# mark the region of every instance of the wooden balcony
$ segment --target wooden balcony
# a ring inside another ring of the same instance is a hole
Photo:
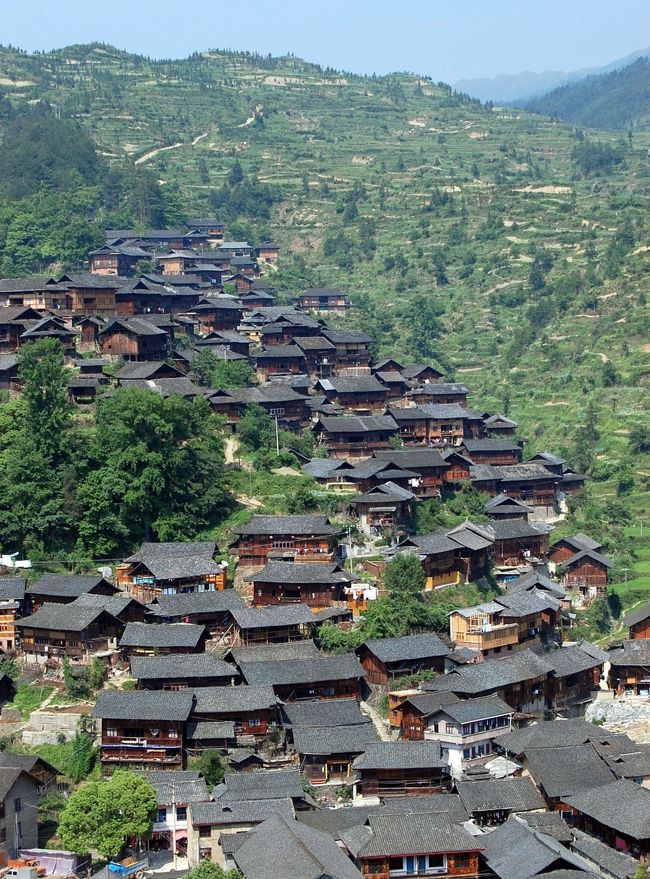
[[[489,631],[476,631],[458,632],[454,634],[453,638],[458,644],[480,650],[487,650],[510,645],[514,645],[518,643],[519,626],[515,623],[492,627]]]

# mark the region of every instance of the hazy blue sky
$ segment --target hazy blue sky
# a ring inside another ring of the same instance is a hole
[[[96,40],[155,57],[184,57],[194,51],[210,48],[244,49],[275,54],[292,52],[313,62],[362,73],[410,70],[452,83],[461,78],[544,70],[572,70],[601,65],[650,45],[650,0],[403,0],[399,2],[384,0],[249,0],[239,3],[210,0],[192,3],[163,0],[0,0],[0,41],[31,51]]]

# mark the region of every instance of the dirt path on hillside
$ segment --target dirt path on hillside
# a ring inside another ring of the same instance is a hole
[[[375,709],[367,702],[361,701],[360,706],[361,712],[369,716],[376,730],[381,741],[390,741],[392,740],[390,735],[383,720]]]
[[[239,448],[239,444],[237,438],[233,436],[226,437],[224,448],[224,462],[227,464],[234,464],[236,460],[236,454]]]
[[[134,164],[139,165],[149,160],[162,152],[176,149],[183,146],[195,146],[199,141],[207,136],[209,132],[207,131],[197,136],[190,142],[178,142],[174,144],[154,149],[146,153],[142,156],[135,160]]]

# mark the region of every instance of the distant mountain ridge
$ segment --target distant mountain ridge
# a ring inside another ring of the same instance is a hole
[[[626,130],[630,128],[648,130],[650,126],[650,58],[644,56],[623,69],[597,76],[592,76],[556,89],[545,95],[526,103],[526,109],[539,114],[558,118],[567,123],[583,127],[618,130]]]
[[[467,94],[484,102],[489,101],[508,103],[519,103],[537,98],[563,86],[591,76],[595,76],[620,70],[632,64],[641,57],[650,56],[650,46],[605,65],[568,72],[562,71],[545,71],[540,73],[525,71],[518,74],[501,74],[493,78],[462,79],[454,83],[455,90]]]

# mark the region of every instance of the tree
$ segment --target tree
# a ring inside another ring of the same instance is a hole
[[[95,848],[102,857],[111,859],[117,856],[128,838],[133,837],[140,839],[146,838],[151,832],[153,818],[157,808],[157,798],[154,788],[148,780],[130,771],[117,769],[108,781],[98,781],[89,783],[71,795],[63,812],[59,826],[59,833],[65,847],[79,854],[85,854]]]
[[[637,454],[641,454],[650,452],[650,428],[640,423],[636,423],[630,428],[628,440],[631,451]]]
[[[186,874],[185,879],[243,879],[242,874],[236,869],[225,871],[212,861],[204,860]]]
[[[618,377],[614,366],[610,359],[602,364],[602,382],[604,387],[608,387],[615,386],[618,382]]]
[[[425,589],[426,577],[421,563],[416,554],[406,553],[399,553],[385,568],[383,576],[383,582],[391,598],[398,600],[418,597]]]
[[[71,424],[72,406],[69,400],[67,386],[69,372],[64,365],[64,355],[62,347],[58,340],[51,338],[46,338],[21,347],[19,355],[19,379],[23,383],[22,398],[26,407],[26,428],[33,437],[42,453],[52,458],[60,452],[66,428]]]
[[[94,746],[92,736],[82,730],[78,730],[71,742],[71,754],[66,768],[66,772],[72,782],[76,784],[88,777],[96,762],[97,752]]]
[[[79,549],[93,558],[101,558],[152,537],[162,540],[190,538],[225,515],[232,504],[225,485],[221,423],[211,412],[204,397],[189,402],[177,396],[163,398],[146,390],[119,388],[111,398],[99,401],[97,405],[94,457],[96,462],[78,489],[78,497],[83,510],[79,524]]]
[[[256,451],[260,449],[270,449],[275,443],[275,422],[260,405],[254,404],[246,407],[244,414],[237,424],[237,431],[241,444],[246,448],[252,451]]]
[[[218,751],[205,750],[195,762],[194,767],[197,770],[203,775],[207,785],[210,789],[219,784],[223,781],[225,773],[224,767]]]

